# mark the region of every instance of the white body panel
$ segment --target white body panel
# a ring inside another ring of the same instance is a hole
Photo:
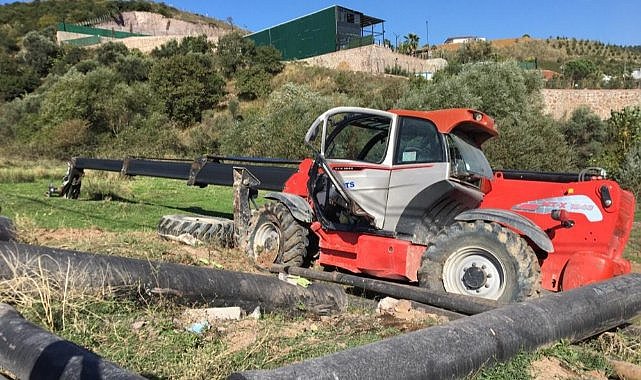
[[[382,229],[384,224],[390,178],[390,170],[381,165],[376,165],[376,168],[365,168],[358,170],[335,170],[334,172],[339,178],[355,202],[369,214],[374,217],[374,223],[377,229]],[[358,167],[362,165],[362,162],[342,160],[328,160],[331,166],[336,168],[344,165],[347,167]]]
[[[408,204],[417,194],[433,184],[447,178],[450,168],[449,163],[432,163],[413,166],[411,165],[405,168],[397,165],[391,173],[389,184],[389,191],[387,199],[387,206],[385,214],[384,230],[394,231],[401,215],[406,208]]]

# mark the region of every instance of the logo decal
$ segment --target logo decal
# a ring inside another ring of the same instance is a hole
[[[554,210],[564,210],[570,213],[577,213],[585,215],[589,222],[598,222],[603,220],[603,216],[598,206],[587,195],[571,195],[566,196],[540,199],[523,202],[512,207],[512,210],[517,211],[528,212],[538,214],[548,214]]]

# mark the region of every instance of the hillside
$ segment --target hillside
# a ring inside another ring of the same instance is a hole
[[[634,83],[623,83],[626,76],[630,76],[632,70],[641,68],[641,46],[622,46],[607,44],[598,41],[594,41],[563,37],[543,39],[536,39],[526,36],[518,38],[508,38],[468,44],[449,44],[436,46],[433,52],[434,56],[446,58],[450,61],[462,61],[467,62],[488,59],[497,60],[514,59],[521,62],[527,62],[541,69],[550,70],[564,74],[565,65],[570,62],[586,62],[592,75],[586,87],[600,87],[604,84],[599,83],[603,75],[619,78],[620,82],[610,83],[610,87],[621,88],[634,87]]]
[[[54,27],[58,22],[77,23],[86,23],[95,24],[99,21],[109,23],[120,19],[123,12],[152,12],[168,18],[172,18],[186,22],[204,24],[214,27],[225,28],[230,27],[225,22],[211,18],[182,11],[162,3],[144,0],[133,0],[129,1],[121,0],[45,0],[47,1],[17,2],[0,6],[0,50],[16,53],[19,49],[18,40],[30,31],[44,30],[49,27]]]

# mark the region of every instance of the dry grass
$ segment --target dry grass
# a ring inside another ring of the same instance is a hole
[[[128,178],[117,173],[105,172],[101,172],[93,173],[93,171],[91,176],[85,177],[82,183],[82,190],[83,198],[87,198],[93,200],[125,200],[129,199],[134,195],[131,188],[132,184]]]
[[[39,164],[32,166],[19,165],[14,162],[8,161],[4,161],[0,163],[0,183],[30,183],[42,179],[46,179],[58,181],[62,179],[64,172],[61,168],[64,167],[58,162],[57,167],[51,166],[49,163]]]
[[[0,263],[4,267],[3,271],[4,275],[0,283],[0,302],[12,305],[35,319],[34,321],[52,331],[63,331],[69,326],[69,322],[78,320],[78,316],[86,311],[88,306],[104,299],[105,289],[89,289],[79,286],[83,281],[72,276],[70,265],[61,265],[58,271],[54,273],[47,270],[40,259],[35,259],[28,263],[22,263],[9,253],[5,252]]]

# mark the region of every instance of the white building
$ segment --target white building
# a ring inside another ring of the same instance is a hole
[[[470,36],[460,36],[458,37],[451,37],[447,38],[444,42],[444,44],[453,44],[468,43],[480,41],[486,41],[486,37]]]

